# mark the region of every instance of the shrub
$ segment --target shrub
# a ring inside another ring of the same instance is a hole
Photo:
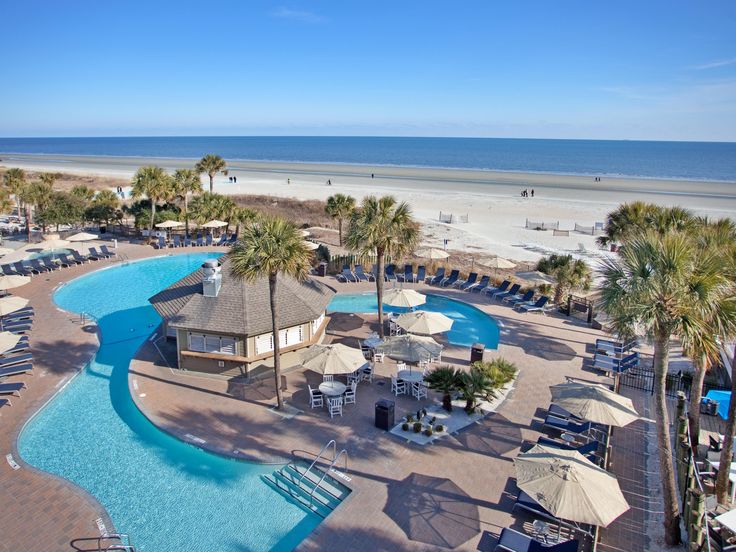
[[[513,380],[518,370],[515,365],[501,357],[488,362],[484,362],[480,361],[473,363],[473,367],[478,369],[483,375],[490,379],[493,384],[494,389],[501,388],[509,382]]]
[[[441,424],[439,424],[434,427],[434,428],[436,432],[440,432],[444,431],[444,426]]]
[[[415,422],[413,425],[413,431],[416,433],[420,433],[422,430],[422,426],[423,426],[421,422]]]
[[[433,431],[431,427],[428,427],[424,432],[424,433],[427,437],[431,437],[433,433]]]
[[[412,423],[414,422],[414,418],[412,414],[410,414],[406,416],[406,420],[408,423]]]
[[[409,429],[409,424],[405,422],[405,423],[401,424],[403,425],[401,426],[403,431],[408,431]]]
[[[460,372],[451,366],[441,366],[428,373],[425,380],[430,389],[436,390],[443,394],[443,408],[448,412],[452,410],[452,401],[451,394],[458,390],[461,384],[461,379]]]

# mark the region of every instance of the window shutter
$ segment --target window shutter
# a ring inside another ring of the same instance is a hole
[[[220,348],[220,339],[218,336],[214,336],[206,335],[205,338],[205,348],[206,352],[219,352]]]
[[[221,339],[220,352],[226,354],[234,355],[236,351],[235,350],[235,338],[223,337]]]
[[[204,352],[205,350],[205,339],[204,335],[198,334],[193,334],[189,333],[189,349],[193,351]]]
[[[262,354],[273,350],[273,335],[270,333],[256,336],[255,340],[256,350],[256,354]]]

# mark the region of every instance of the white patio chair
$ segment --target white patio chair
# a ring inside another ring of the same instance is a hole
[[[396,367],[397,372],[400,371],[407,369],[405,368],[407,367],[405,362],[397,362]]]
[[[360,381],[362,377],[362,369],[359,369],[354,372],[350,374],[347,375],[347,381],[348,385],[351,385],[352,383],[356,383]]]
[[[334,380],[334,376],[332,375],[323,375],[323,382],[331,382]]]
[[[374,352],[373,357],[374,362],[376,362],[383,363],[385,359],[385,353],[379,352]]]
[[[343,399],[344,398],[340,397],[327,398],[329,413],[331,418],[338,414],[342,417],[342,411]]]
[[[344,404],[356,404],[356,398],[357,382],[353,382],[350,386],[346,391],[344,395]]]
[[[392,393],[397,396],[401,394],[406,394],[406,382],[398,380],[397,376],[392,376],[391,379]]]
[[[367,381],[371,383],[373,378],[374,368],[372,364],[369,364],[368,366],[362,369],[361,373],[361,377],[362,381]]]
[[[412,395],[419,400],[428,396],[427,389],[423,382],[413,382],[412,385]]]
[[[309,392],[310,396],[310,408],[320,407],[324,407],[324,398],[321,392],[312,388],[308,385]]]

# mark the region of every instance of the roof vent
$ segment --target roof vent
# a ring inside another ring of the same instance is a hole
[[[217,297],[221,287],[222,280],[221,265],[217,260],[208,260],[202,265],[203,273],[203,278],[202,282],[203,290],[203,295],[206,297]]]

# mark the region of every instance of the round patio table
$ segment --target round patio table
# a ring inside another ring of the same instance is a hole
[[[418,371],[402,370],[397,372],[397,378],[404,381],[412,383],[419,382],[423,381],[424,377],[422,372]]]
[[[319,391],[326,396],[331,397],[339,396],[345,393],[346,389],[346,385],[340,382],[336,381],[330,382],[324,382],[319,385]]]

